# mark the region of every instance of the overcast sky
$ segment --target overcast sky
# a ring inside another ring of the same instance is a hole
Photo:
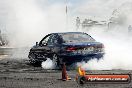
[[[65,6],[67,1],[69,14],[73,16],[79,15],[82,16],[91,16],[106,17],[110,16],[113,10],[118,8],[119,7],[124,3],[128,2],[128,3],[132,1],[130,0],[0,0],[0,20],[1,18],[0,24],[2,20],[3,22],[6,21],[2,19],[6,19],[10,12],[10,7],[11,9],[12,5],[18,4],[16,2],[22,1],[26,3],[27,2],[31,2],[32,5],[32,2],[39,6],[39,8],[46,9],[53,5],[60,5]]]

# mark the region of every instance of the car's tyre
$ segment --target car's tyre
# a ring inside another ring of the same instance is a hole
[[[34,66],[38,66],[36,67],[41,66],[41,62],[34,59],[37,57],[33,54],[32,54],[28,56],[30,60],[29,61],[30,64]]]
[[[59,58],[57,54],[53,54],[51,59],[53,62],[55,66],[56,67],[61,68],[60,58]]]

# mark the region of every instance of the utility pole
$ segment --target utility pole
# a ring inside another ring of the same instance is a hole
[[[65,7],[66,19],[66,30],[68,30],[68,0],[65,0],[66,6]]]

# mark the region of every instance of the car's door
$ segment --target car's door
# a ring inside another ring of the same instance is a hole
[[[51,55],[55,53],[56,54],[58,54],[59,53],[61,44],[59,40],[59,36],[57,34],[53,34],[49,40],[47,44],[47,45],[50,49],[51,50],[50,53]]]
[[[34,47],[35,51],[36,57],[38,59],[46,59],[48,54],[49,54],[51,50],[48,46],[48,43],[51,38],[52,38],[52,34],[48,34],[50,35],[47,35],[40,41],[38,47],[37,45],[35,49]]]

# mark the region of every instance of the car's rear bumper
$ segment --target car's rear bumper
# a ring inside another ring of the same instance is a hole
[[[97,53],[99,54],[95,54],[83,55],[60,55],[60,58],[63,60],[61,61],[67,63],[65,64],[70,64],[78,62],[85,61],[85,62],[90,60],[93,59],[98,59],[98,60],[102,58],[103,58],[104,54],[105,53]]]

